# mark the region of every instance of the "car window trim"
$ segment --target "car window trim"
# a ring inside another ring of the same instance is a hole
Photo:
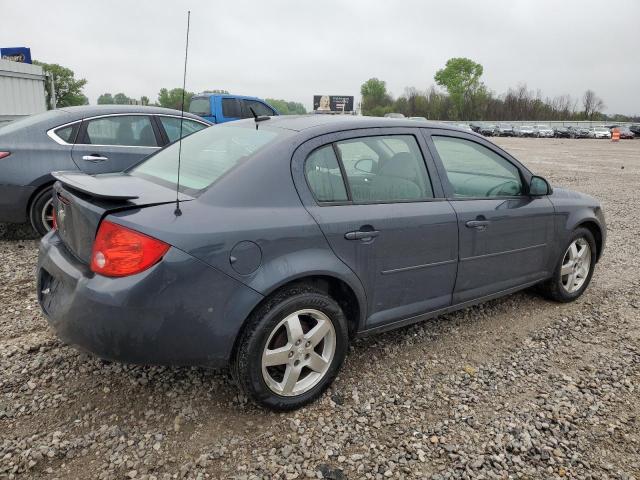
[[[527,186],[533,174],[525,167],[501,149],[475,134],[443,129],[421,128],[424,137],[427,145],[436,163],[436,167],[440,173],[442,185],[445,192],[445,198],[449,201],[493,200],[494,199],[500,200],[519,199],[530,197]],[[432,136],[445,136],[473,142],[486,148],[515,167],[519,173],[522,184],[523,193],[519,195],[507,195],[487,197],[458,197],[453,194],[453,188],[449,181],[446,170],[433,141]]]
[[[68,146],[73,146],[78,138],[80,132],[81,126],[79,126],[74,139],[74,143],[69,143],[64,140],[57,135],[56,131],[76,124],[80,124],[83,120],[81,119],[56,126],[46,131],[47,136],[57,143],[61,145]]]
[[[86,143],[87,123],[102,118],[124,116],[144,116],[148,117],[153,129],[154,120],[151,117],[155,114],[149,113],[118,113],[114,114],[107,114],[98,116],[83,118],[82,123],[76,139],[82,139],[82,143],[75,143],[75,147],[104,147],[127,148],[155,149],[159,149],[163,147],[162,145],[152,146],[126,145],[95,144],[90,143]],[[157,143],[160,143],[156,132],[154,129],[154,134]]]
[[[188,117],[183,117],[179,115],[159,114],[153,114],[156,125],[158,129],[158,132],[161,137],[163,142],[162,145],[163,147],[175,142],[179,140],[178,139],[173,142],[171,142],[164,126],[161,121],[158,117],[166,117],[178,119],[184,118],[184,121],[191,121],[203,125],[204,127],[203,129],[211,126],[211,124]],[[196,131],[191,133],[197,133]],[[181,137],[185,138],[186,136]]]
[[[378,133],[338,139],[332,141],[315,148],[308,153],[304,159],[303,163],[303,167],[310,155],[315,151],[321,148],[331,145],[336,156],[345,188],[347,192],[348,200],[344,201],[324,201],[318,200],[313,190],[309,185],[306,173],[303,172],[306,184],[311,194],[318,206],[366,205],[405,203],[419,203],[435,201],[445,201],[446,198],[436,196],[436,191],[434,182],[424,153],[424,149],[420,141],[420,133],[415,131],[412,133]],[[354,201],[351,192],[351,188],[337,143],[361,138],[403,136],[408,135],[413,136],[420,152],[427,177],[431,187],[431,192],[433,196],[417,200],[370,201]],[[438,181],[440,180],[438,175]]]

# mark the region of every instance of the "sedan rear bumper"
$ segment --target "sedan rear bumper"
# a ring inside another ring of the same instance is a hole
[[[161,262],[139,274],[121,278],[109,278],[95,274],[68,252],[57,233],[53,231],[46,235],[41,242],[38,266],[38,298],[43,311],[61,339],[106,359],[141,364],[188,365],[198,364],[222,367],[228,364],[236,338],[247,316],[263,297],[255,291],[180,250],[171,247]]]

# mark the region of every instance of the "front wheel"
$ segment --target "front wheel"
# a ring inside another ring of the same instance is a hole
[[[53,226],[53,191],[52,187],[47,187],[37,194],[37,196],[32,201],[29,213],[31,225],[37,231],[39,235],[43,236],[50,231]]]
[[[252,315],[239,343],[232,367],[232,372],[240,388],[257,404],[275,410],[284,411],[298,408],[317,399],[332,382],[345,358],[348,346],[348,335],[345,317],[339,305],[328,295],[303,285],[286,289],[274,295]]]
[[[544,294],[551,299],[563,303],[570,302],[581,296],[589,284],[593,274],[597,256],[595,241],[593,235],[588,229],[578,228],[571,235],[561,257],[555,267],[553,277],[542,285]]]

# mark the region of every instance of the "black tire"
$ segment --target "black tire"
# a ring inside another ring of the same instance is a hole
[[[597,253],[595,240],[591,231],[585,228],[576,228],[562,249],[560,257],[556,264],[552,278],[541,284],[541,292],[548,298],[557,302],[566,303],[574,301],[582,295],[590,283],[596,264]],[[562,283],[561,269],[565,255],[570,245],[579,238],[584,238],[590,247],[590,265],[588,274],[583,284],[577,291],[570,293],[565,289]]]
[[[303,284],[285,288],[277,292],[260,306],[251,316],[239,340],[231,366],[231,373],[241,390],[256,404],[277,411],[287,411],[299,408],[316,400],[329,386],[336,376],[345,358],[348,348],[348,332],[346,319],[338,303],[325,293]],[[302,309],[312,309],[320,311],[330,319],[335,331],[335,348],[332,360],[322,378],[309,390],[294,396],[279,395],[268,386],[263,376],[262,367],[262,355],[271,334],[281,321],[289,315]]]
[[[53,194],[53,188],[49,185],[38,193],[31,203],[29,214],[30,223],[39,235],[43,236],[50,231],[50,226],[44,223],[42,218],[43,210],[51,199]]]

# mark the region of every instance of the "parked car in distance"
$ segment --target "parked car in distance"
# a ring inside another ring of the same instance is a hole
[[[498,136],[507,137],[513,137],[514,135],[514,129],[512,125],[506,124],[499,124],[497,128],[497,134]]]
[[[580,138],[588,138],[589,136],[589,129],[585,127],[575,126],[569,126],[568,129],[570,132],[571,138],[579,139]]]
[[[242,390],[258,404],[277,410],[294,409],[315,400],[335,378],[348,350],[348,342],[355,337],[400,327],[538,284],[549,297],[560,302],[574,301],[586,290],[606,241],[605,217],[597,199],[550,185],[505,151],[481,137],[441,123],[348,116],[341,118],[314,115],[231,122],[199,132],[183,140],[179,183],[177,178],[178,144],[171,145],[124,173],[90,176],[76,171],[56,173],[54,202],[58,227],[42,239],[37,272],[37,298],[50,324],[63,340],[110,360],[148,364],[203,364],[229,368]],[[181,201],[176,205],[176,182]]]
[[[519,125],[521,126],[516,126],[514,129],[515,136],[520,137],[534,137],[535,135],[535,131],[533,126],[529,125]]]
[[[497,134],[498,128],[496,125],[492,124],[483,124],[480,128],[478,133],[486,137],[489,136],[494,136]]]
[[[571,132],[569,128],[567,127],[562,126],[558,126],[553,129],[554,135],[554,137],[559,138],[571,138]]]
[[[275,108],[268,104],[265,100],[255,97],[226,94],[206,93],[200,93],[192,96],[189,106],[189,112],[199,116],[212,123],[217,124],[247,118],[253,118],[253,114],[251,110],[258,116],[275,116],[279,114]]]
[[[602,139],[600,138],[610,139],[611,137],[611,131],[606,127],[602,126],[598,126],[596,127],[591,127],[588,134],[589,138]]]
[[[613,127],[618,129],[620,135],[620,139],[633,139],[635,138],[635,134],[631,131],[629,127],[625,126],[621,126],[619,127]],[[611,129],[612,135],[613,133],[613,129]]]
[[[61,108],[15,121],[0,128],[0,222],[24,223],[28,221],[39,234],[43,235],[52,227],[52,186],[54,182],[51,172],[55,170],[74,170],[92,174],[123,171],[164,146],[178,139],[180,134],[181,112],[176,110],[154,107],[126,105],[99,105]],[[207,127],[211,124],[196,116],[185,113],[182,128],[183,137]]]
[[[534,133],[537,138],[553,138],[554,136],[554,132],[552,128],[550,126],[546,125],[536,125],[534,128]]]
[[[464,123],[459,123],[454,125],[457,126],[457,127],[467,131],[473,132],[473,131],[472,127],[468,124]]]
[[[471,122],[469,125],[473,132],[479,133],[480,127],[481,129],[482,124],[480,123]]]
[[[411,120],[422,121],[428,121],[426,117],[422,116],[413,116],[408,118]]]
[[[635,136],[640,136],[640,125],[638,124],[633,124],[635,125],[631,125],[628,127],[631,132],[634,133]]]
[[[386,118],[390,118],[399,119],[405,118],[404,114],[400,113],[399,113],[389,112],[391,113],[387,113],[383,116]]]

